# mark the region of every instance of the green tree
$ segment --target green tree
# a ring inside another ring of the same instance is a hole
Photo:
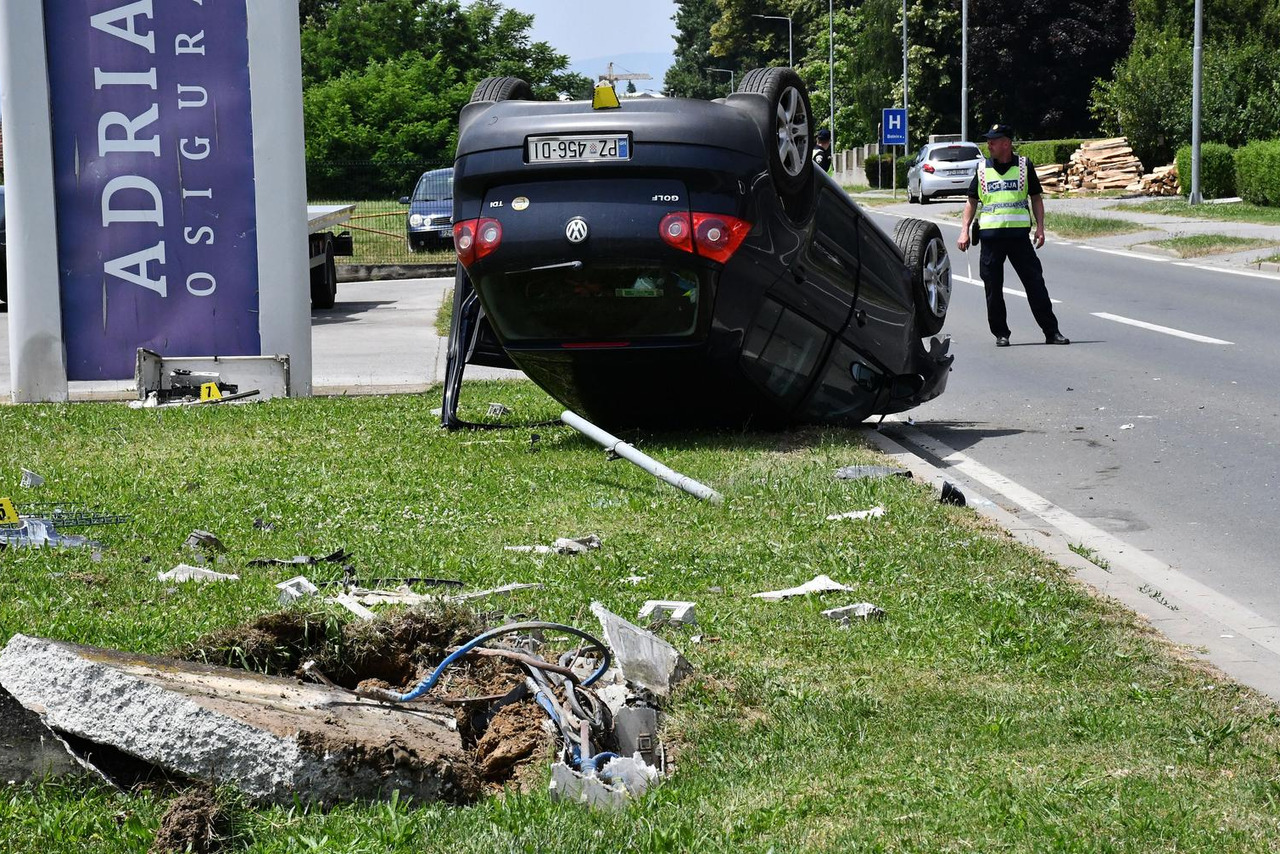
[[[731,64],[711,55],[711,25],[719,20],[720,10],[717,0],[686,0],[678,7],[673,19],[676,26],[674,60],[664,78],[663,92],[668,95],[709,100],[727,95],[729,82],[723,72],[707,72],[707,68],[718,67],[732,68]],[[739,78],[747,69],[733,69]]]

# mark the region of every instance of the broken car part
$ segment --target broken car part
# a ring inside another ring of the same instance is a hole
[[[852,620],[857,619],[863,620],[880,621],[884,620],[886,616],[884,611],[873,604],[864,602],[830,609],[822,611],[823,616],[841,623],[843,627],[849,627]]]
[[[340,562],[349,558],[353,555],[341,548],[329,554],[321,556],[312,556],[302,555],[296,556],[291,559],[261,558],[251,560],[248,565],[253,566],[280,565],[298,565],[309,566],[324,562]]]
[[[835,478],[844,480],[875,479],[894,476],[910,479],[912,475],[909,470],[886,466],[866,465],[855,465],[838,468],[835,474]]]
[[[881,517],[885,514],[886,510],[883,506],[877,505],[877,506],[866,510],[827,515],[826,521],[849,520],[858,520]]]
[[[843,591],[851,591],[853,588],[834,581],[829,576],[822,574],[799,586],[782,590],[763,592],[753,594],[753,598],[759,598],[771,601],[777,601],[788,598],[816,593],[821,593]]]
[[[583,418],[566,409],[561,415],[561,420],[602,446],[608,451],[636,465],[661,480],[698,498],[716,504],[721,504],[724,498],[721,494],[693,479],[676,472]]]
[[[940,503],[948,504],[958,506],[966,506],[966,499],[964,493],[950,482],[944,482],[941,490]]]

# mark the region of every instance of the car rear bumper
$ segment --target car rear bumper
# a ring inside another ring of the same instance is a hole
[[[961,176],[941,176],[937,174],[924,173],[921,177],[921,193],[928,196],[947,195],[962,195],[966,193],[972,182],[973,177],[972,173]]]

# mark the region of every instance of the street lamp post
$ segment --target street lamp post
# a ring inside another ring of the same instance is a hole
[[[967,60],[968,0],[962,0],[962,34],[961,57],[961,101],[960,105],[961,119],[960,129],[961,139],[965,141],[969,139],[967,128],[968,108],[967,73]]]
[[[729,75],[730,85],[730,92],[734,92],[734,71],[730,69],[708,67],[703,70],[710,72],[717,72],[726,73]]]
[[[831,148],[835,151],[834,122],[834,33],[833,0],[829,0],[829,120],[828,129],[832,135]]]
[[[773,20],[786,20],[788,24],[788,65],[793,67],[792,36],[792,18],[789,16],[775,16],[759,14],[753,14],[752,17]]]
[[[1189,205],[1198,205],[1203,202],[1201,182],[1201,114],[1202,56],[1202,0],[1195,0],[1194,11],[1193,78],[1191,161],[1190,189],[1188,199]]]
[[[906,128],[909,135],[910,126],[908,96],[908,51],[907,28],[907,0],[903,0],[902,5],[903,58],[903,110],[907,117]],[[904,145],[904,156],[909,147],[908,143]]]

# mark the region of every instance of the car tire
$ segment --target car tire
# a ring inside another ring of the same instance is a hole
[[[923,190],[919,197],[920,204],[923,205],[928,204],[932,200],[932,196],[923,193]]]
[[[907,203],[912,204],[916,203],[916,198],[913,196],[910,185],[910,182],[908,181],[906,188]]]
[[[514,77],[489,77],[481,80],[474,89],[470,99],[470,103],[516,100],[533,100],[534,96],[530,84],[522,79]]]
[[[942,329],[951,297],[952,283],[951,266],[945,241],[937,224],[919,219],[909,218],[899,221],[894,231],[894,240],[903,253],[910,275],[917,324],[925,335],[934,335]]]
[[[335,305],[337,284],[336,279],[336,266],[334,244],[331,235],[326,235],[324,242],[324,248],[325,260],[323,264],[311,269],[311,308],[316,309],[331,309]]]
[[[750,70],[744,77],[736,92],[765,96],[769,109],[760,113],[763,119],[761,130],[769,149],[768,153],[771,177],[780,194],[787,197],[798,194],[812,183],[815,166],[811,156],[814,138],[813,121],[807,88],[797,73],[789,67],[772,67]]]

